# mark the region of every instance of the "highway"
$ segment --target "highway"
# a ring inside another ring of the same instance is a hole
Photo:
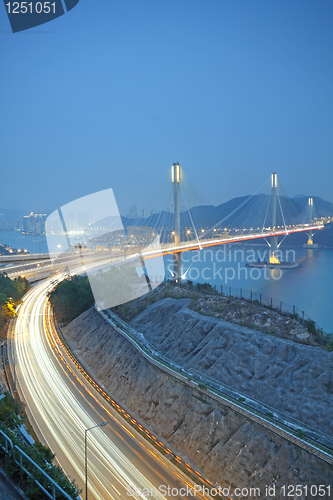
[[[106,421],[108,425],[90,430],[88,434],[89,490],[89,499],[110,499],[129,498],[127,488],[138,492],[131,494],[132,498],[178,499],[183,498],[193,498],[192,494],[174,494],[192,487],[192,483],[185,477],[164,457],[135,431],[105,400],[89,383],[67,354],[52,328],[47,293],[56,276],[51,276],[32,288],[18,308],[18,316],[11,329],[9,343],[10,360],[20,399],[26,403],[26,411],[36,434],[41,441],[49,446],[55,454],[58,463],[71,479],[75,478],[78,485],[84,490],[85,481],[84,464],[84,442],[85,430]],[[176,247],[151,248],[142,253],[146,259],[158,255],[192,250],[200,247],[192,242]],[[34,266],[25,265],[25,274],[31,275],[30,279],[43,278],[50,271],[43,266],[38,269]],[[210,240],[199,243],[203,247],[213,246],[223,241]],[[161,494],[160,486],[175,488],[172,494]],[[66,256],[59,263],[59,270],[64,268]],[[79,274],[84,270],[79,268],[74,271],[72,260],[71,271]],[[196,498],[210,498],[197,492]],[[100,255],[100,266],[106,256]],[[236,239],[241,241],[251,237],[246,236]],[[85,267],[96,267],[96,262]],[[129,260],[137,258],[135,252]],[[23,268],[10,271],[22,272]],[[237,240],[231,237],[229,242]]]
[[[137,258],[139,254],[146,258],[152,258],[164,255],[186,252],[219,245],[250,241],[254,239],[265,239],[274,236],[284,236],[288,234],[299,232],[321,230],[324,226],[322,222],[315,224],[307,224],[291,226],[286,226],[285,230],[274,230],[266,229],[258,233],[245,233],[239,230],[238,234],[223,238],[217,237],[205,239],[201,235],[200,239],[183,242],[178,245],[167,243],[152,244],[142,251],[135,246],[128,246],[126,251],[120,252],[117,254],[118,260],[123,260],[126,254],[129,259],[130,256]],[[39,254],[0,256],[0,263],[18,263],[21,264],[2,269],[13,277],[23,274],[32,281],[39,278],[44,278],[46,274],[58,269],[63,269],[66,265],[71,268],[78,264],[78,261],[82,259],[87,263],[92,261],[96,262],[108,258],[112,260],[117,256],[113,251],[93,252],[90,250],[85,250],[80,253],[72,250],[70,253],[66,252],[57,255]],[[56,258],[55,262],[50,262],[50,257]]]
[[[25,297],[18,310],[18,316],[13,325],[10,334],[10,360],[20,398],[26,403],[26,411],[38,438],[50,447],[56,455],[56,459],[66,473],[71,479],[75,478],[78,485],[84,490],[84,430],[107,420],[108,425],[95,428],[88,432],[88,458],[89,500],[98,499],[153,498],[157,499],[172,498],[193,498],[192,494],[164,495],[159,491],[159,487],[165,485],[182,493],[193,486],[170,462],[153,448],[131,427],[113,409],[87,381],[69,357],[52,328],[49,305],[46,294],[51,282],[55,278],[50,278],[33,287]],[[127,493],[128,487],[139,490],[130,497]],[[197,493],[196,498],[210,498]]]
[[[91,262],[96,263],[100,261],[106,261],[107,263],[116,262],[124,258],[124,253],[96,252],[88,252],[80,254],[76,251],[69,253],[65,253],[57,257],[54,262],[34,259],[34,262],[22,262],[19,264],[15,264],[0,268],[0,272],[5,272],[12,278],[23,276],[32,282],[44,279],[58,271],[61,272],[67,267],[71,269],[77,267],[83,260],[88,266]],[[32,257],[38,257],[38,255],[32,255]]]

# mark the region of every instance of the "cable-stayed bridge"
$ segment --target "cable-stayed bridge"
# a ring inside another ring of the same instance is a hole
[[[281,267],[282,264],[279,259],[279,247],[288,234],[307,231],[309,237],[307,245],[312,245],[314,232],[323,228],[323,222],[314,221],[313,199],[309,198],[308,205],[309,209],[306,214],[306,222],[298,223],[295,219],[292,224],[286,222],[278,189],[278,181],[276,171],[271,175],[271,192],[265,212],[263,223],[256,227],[252,226],[260,223],[261,215],[257,205],[254,210],[251,204],[252,196],[246,199],[230,213],[207,229],[196,227],[190,210],[187,211],[195,237],[189,241],[182,241],[182,233],[184,236],[184,228],[181,232],[181,213],[180,209],[181,203],[180,191],[182,179],[182,171],[179,163],[173,163],[171,171],[171,176],[174,194],[174,227],[172,233],[175,242],[171,245],[167,243],[162,244],[162,255],[174,254],[174,277],[184,277],[181,254],[186,251],[196,250],[228,243],[243,242],[261,238],[265,239],[270,248],[270,256],[267,264],[271,267]],[[152,249],[142,253],[146,257],[153,257],[157,254]],[[237,212],[242,212],[245,207],[245,212],[240,221],[237,217]],[[192,231],[188,229],[185,233],[190,235]],[[232,219],[231,225],[227,219]]]
[[[183,278],[182,253],[186,251],[198,250],[228,243],[247,242],[256,239],[265,239],[270,249],[269,266],[279,266],[279,246],[290,233],[306,232],[308,236],[308,246],[312,245],[315,231],[323,228],[323,224],[315,215],[313,199],[309,198],[307,206],[300,212],[295,209],[295,203],[282,193],[275,171],[271,176],[270,195],[257,194],[233,200],[226,206],[216,207],[200,202],[200,194],[187,180],[179,163],[173,163],[171,170],[171,178],[168,183],[169,189],[167,197],[161,197],[161,191],[157,190],[160,207],[148,216],[129,218],[123,217],[117,222],[105,212],[104,217],[89,225],[89,231],[75,231],[74,214],[61,218],[61,228],[51,227],[53,238],[66,239],[65,245],[58,244],[57,252],[48,254],[17,254],[0,257],[0,263],[31,263],[32,267],[45,265],[45,261],[56,262],[58,266],[81,259],[87,261],[104,260],[109,256],[122,258],[140,254],[144,258],[151,258],[160,255],[174,254],[174,275]],[[77,216],[82,219],[82,213]]]

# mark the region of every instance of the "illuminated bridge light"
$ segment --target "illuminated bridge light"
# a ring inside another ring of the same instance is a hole
[[[171,168],[171,173],[172,183],[176,183],[175,182],[179,184],[181,183],[181,168],[179,163],[174,163]]]

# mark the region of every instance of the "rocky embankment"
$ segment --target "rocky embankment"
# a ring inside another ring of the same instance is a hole
[[[62,330],[79,354],[94,371],[98,378],[115,398],[135,415],[143,419],[152,431],[168,441],[170,447],[180,451],[199,466],[208,478],[224,487],[247,487],[260,488],[262,492],[261,498],[270,498],[264,495],[265,486],[274,484],[278,487],[287,484],[331,484],[333,473],[333,467],[257,424],[247,420],[226,406],[175,380],[143,358],[134,347],[112,328],[94,309],[89,309]],[[212,320],[187,309],[186,302],[169,299],[152,305],[148,310],[141,313],[133,322],[148,337],[161,349],[185,363],[195,362],[197,367],[219,368],[223,365],[223,350],[229,348],[229,355],[234,359],[224,371],[237,380],[237,370],[241,379],[250,380],[251,366],[256,366],[255,374],[260,371],[260,363],[254,361],[259,349],[268,357],[270,352],[273,360],[277,353],[274,346],[255,336],[259,332],[235,331],[234,325],[224,324],[227,333],[223,342],[223,329],[215,331],[215,348],[213,344],[213,330],[221,328],[217,320]],[[278,387],[274,381],[278,368],[278,363],[275,369],[268,367],[257,380],[263,380],[270,375],[273,386]],[[293,360],[293,346],[288,346],[280,362]],[[240,347],[246,358],[237,367]],[[164,338],[165,334],[170,338],[167,342]],[[208,355],[209,344],[212,350]]]
[[[151,305],[137,316],[131,323],[140,332],[165,356],[188,369],[193,368],[243,393],[291,416],[329,435],[333,435],[332,405],[333,391],[333,352],[329,352],[319,347],[305,345],[270,335],[220,319],[203,316],[187,307],[190,303],[189,299],[174,299],[166,298]]]

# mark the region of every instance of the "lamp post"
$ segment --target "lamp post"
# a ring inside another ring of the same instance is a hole
[[[14,371],[14,392],[16,393],[17,391],[16,386],[17,382],[16,371],[16,367],[15,354],[13,349],[13,345],[12,344],[11,349],[12,356]],[[16,336],[14,332],[13,333],[13,340],[15,337],[15,342],[16,340]]]
[[[14,375],[12,372],[14,384],[14,393],[16,393],[16,367],[15,356],[13,348],[13,342],[11,344],[11,353],[13,365],[13,369]],[[15,336],[16,338],[15,332],[12,332],[12,340],[14,341]],[[7,355],[8,357],[8,354]]]
[[[4,366],[4,341],[2,340],[0,340],[1,354],[1,360]]]
[[[12,332],[12,337],[13,341],[11,344],[11,354],[13,363],[14,379],[14,391],[16,394],[17,390],[17,376],[16,365],[15,354],[13,348],[13,343],[17,341],[17,337],[19,333],[23,333],[21,334],[25,336],[27,335],[27,332]]]
[[[37,268],[41,267],[40,266],[40,265],[38,262],[35,268],[34,279],[35,283],[36,281],[36,276]]]
[[[17,378],[16,377],[16,368],[15,355],[12,351],[13,358],[14,370],[14,390],[15,394],[17,392],[16,383]]]
[[[87,464],[88,464],[87,457],[87,437],[88,431],[89,431],[97,427],[101,427],[107,425],[107,423],[109,422],[105,421],[101,423],[86,429],[85,430],[85,500],[88,500],[88,480],[87,471],[88,473]]]

